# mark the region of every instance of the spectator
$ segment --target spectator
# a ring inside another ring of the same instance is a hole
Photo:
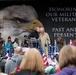
[[[25,53],[21,63],[20,66],[20,72],[15,73],[15,75],[44,75],[44,68],[42,58],[40,53],[37,49],[33,48],[31,48],[27,51],[25,52],[27,53]]]
[[[24,37],[21,44],[22,47],[28,47],[28,40],[27,35],[24,35]]]
[[[71,45],[67,45],[63,46],[63,47],[60,51],[59,60],[59,64],[61,71],[58,73],[52,75],[76,75],[76,47],[72,45],[70,46]]]
[[[16,63],[16,68],[17,72],[20,71],[20,66],[23,56],[23,54],[22,54],[18,56]]]
[[[5,56],[7,54],[12,54],[13,52],[13,45],[11,39],[10,35],[9,37],[8,35],[8,39],[4,44],[3,56]],[[11,55],[10,56],[11,58]]]
[[[19,39],[17,38],[16,37],[13,43],[14,48],[17,48],[15,47],[19,46]]]
[[[2,51],[3,53],[2,49],[3,51],[3,43],[4,41],[2,37],[1,36],[1,32],[0,34],[0,56],[2,56]]]
[[[1,72],[3,72],[4,74],[5,70],[5,65],[6,61],[1,57],[0,58],[0,68]]]
[[[22,48],[19,46],[15,48],[14,53],[14,54],[11,59],[6,62],[5,67],[5,73],[9,74],[11,72],[16,68],[16,61],[18,57],[22,52]]]

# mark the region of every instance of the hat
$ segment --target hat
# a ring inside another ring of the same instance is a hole
[[[52,66],[47,66],[45,69],[45,73],[48,74],[52,74],[56,73],[56,69]]]
[[[8,35],[8,39],[11,39],[10,35],[9,37]]]

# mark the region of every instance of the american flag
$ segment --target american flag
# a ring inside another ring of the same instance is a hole
[[[6,56],[8,54],[10,58],[11,56],[12,58],[13,53],[14,49],[13,51],[13,47],[11,43],[10,46],[9,54],[7,51],[7,47],[6,49],[5,42],[3,48],[3,52],[2,56]]]
[[[12,44],[10,44],[9,56],[12,57],[13,53],[14,53],[14,49]]]
[[[52,60],[54,58],[53,47],[54,46],[52,46],[48,44],[47,43],[48,54],[48,58],[49,56]]]
[[[70,40],[70,45],[74,45],[72,43],[72,40]]]
[[[5,45],[5,44],[4,42],[3,51],[2,56],[5,56],[7,53]]]
[[[55,57],[57,55],[59,55],[59,51],[58,46],[56,40],[54,40],[54,53]]]
[[[66,41],[64,39],[64,47],[66,45]]]
[[[33,43],[31,38],[30,41],[30,48],[33,48]]]
[[[38,49],[40,52],[42,56],[44,52],[42,47],[40,41],[38,41]]]
[[[6,59],[7,61],[11,59],[10,55],[8,53],[5,55],[9,58]]]
[[[44,66],[48,66],[47,56],[44,52],[40,42],[38,42],[38,49],[40,52],[42,56],[42,61],[43,59]]]

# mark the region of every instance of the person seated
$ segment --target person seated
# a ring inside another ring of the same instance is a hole
[[[8,36],[7,41],[5,41],[3,49],[3,53],[2,56],[6,56],[6,54],[9,54],[10,57],[12,57],[13,50],[13,46],[11,38],[11,36]]]
[[[0,71],[4,73],[5,71],[5,62],[6,64],[5,58],[7,57],[0,57]]]
[[[13,45],[15,49],[18,45],[19,47],[19,39],[17,38],[15,38],[13,44]]]
[[[52,75],[76,75],[76,47],[72,45],[65,45],[65,47],[64,45],[60,51],[59,56],[59,66],[61,70],[61,71],[55,74]]]
[[[14,54],[11,59],[6,62],[5,67],[5,73],[9,74],[11,72],[16,68],[16,61],[18,57],[18,55],[19,57],[22,52],[22,48],[19,46],[14,49]]]
[[[28,40],[27,35],[24,35],[24,37],[21,44],[22,47],[28,47]]]

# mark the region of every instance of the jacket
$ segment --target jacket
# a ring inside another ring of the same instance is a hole
[[[12,56],[12,58],[8,61],[6,62],[5,67],[5,73],[9,74],[11,72],[16,68],[16,63],[17,65],[16,60],[17,60],[19,55],[16,55]]]
[[[5,45],[6,51],[9,51],[11,47],[11,45],[13,49],[13,44],[7,41],[6,40]]]
[[[60,38],[62,39],[60,41],[56,40],[58,45],[59,51],[61,50],[61,49],[64,45],[64,38]]]
[[[42,75],[40,72],[27,70],[22,70],[19,72],[15,73],[15,75]]]
[[[76,67],[66,67],[62,69],[59,73],[53,74],[54,75],[76,75]]]
[[[31,32],[28,38],[31,39],[29,38],[34,38],[38,39],[39,37],[39,33],[35,30],[32,32]]]

